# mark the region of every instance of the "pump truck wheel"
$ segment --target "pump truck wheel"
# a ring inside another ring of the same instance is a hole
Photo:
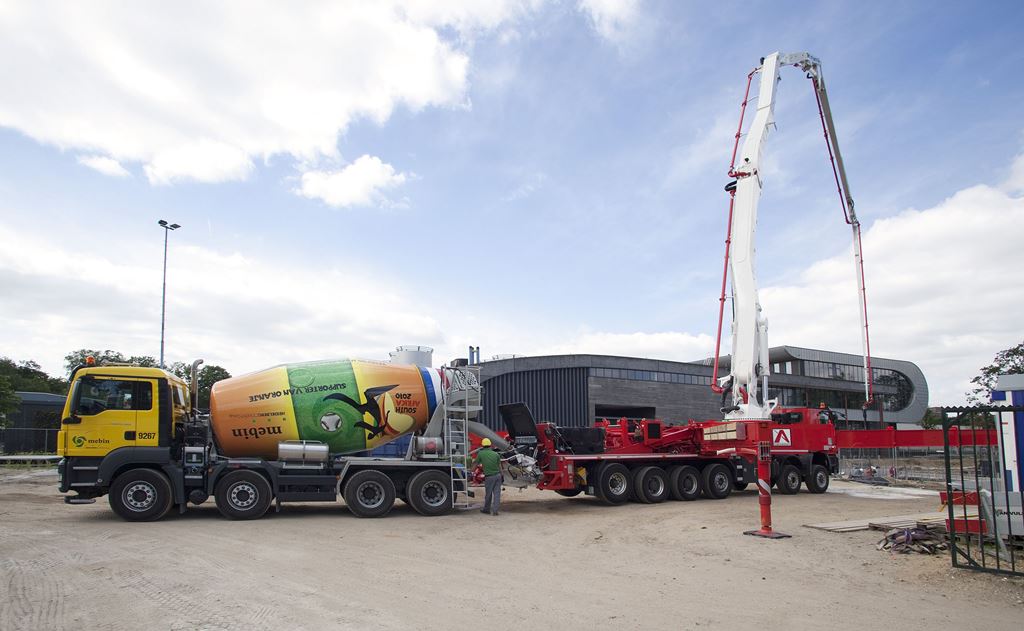
[[[417,473],[409,481],[406,488],[406,498],[411,507],[418,513],[425,516],[437,516],[446,514],[453,509],[453,497],[450,476],[438,470],[425,470]]]
[[[801,483],[801,476],[800,471],[795,465],[789,464],[784,464],[781,469],[776,483],[776,487],[779,493],[788,495],[798,493]]]
[[[667,499],[670,495],[669,483],[666,473],[658,466],[642,466],[633,472],[633,492],[637,500],[646,503],[660,503]]]
[[[629,469],[620,463],[608,462],[599,469],[596,486],[598,497],[607,504],[614,505],[625,503],[631,497],[631,477]]]
[[[699,470],[692,466],[688,465],[677,465],[670,468],[668,474],[670,491],[673,499],[685,501],[691,501],[696,499],[700,496],[702,489],[702,478]]]
[[[721,463],[711,463],[706,466],[703,471],[703,490],[705,497],[712,499],[724,499],[730,495],[734,483],[732,474],[727,466]]]
[[[556,493],[564,497],[574,497],[578,495],[582,492],[583,489],[577,488],[575,489],[562,489],[556,490]]]
[[[382,472],[374,470],[365,470],[354,473],[345,486],[344,493],[344,499],[350,511],[358,517],[381,517],[387,514],[393,506],[396,496],[396,492],[393,481]]]
[[[251,520],[261,518],[270,507],[273,497],[272,491],[269,483],[262,475],[255,471],[242,469],[230,472],[222,477],[217,483],[215,489],[215,502],[219,511],[224,517],[234,520]]]
[[[158,471],[142,468],[127,470],[118,475],[109,489],[108,501],[111,507],[119,516],[128,521],[155,521],[165,516],[172,506],[172,491],[170,482],[166,475]]]
[[[813,465],[810,470],[810,474],[805,482],[807,490],[812,493],[820,494],[826,492],[829,486],[830,478],[828,471],[823,465]]]

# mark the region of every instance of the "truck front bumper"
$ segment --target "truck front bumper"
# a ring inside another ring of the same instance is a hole
[[[69,482],[67,475],[67,458],[63,458],[59,461],[57,469],[59,478],[59,492],[66,493],[70,489]]]

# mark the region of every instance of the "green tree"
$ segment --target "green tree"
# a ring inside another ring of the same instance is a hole
[[[61,394],[65,394],[67,390],[67,383],[65,379],[52,377],[43,371],[37,362],[31,360],[15,361],[6,357],[0,357],[0,374],[8,379],[14,391],[39,392]]]
[[[923,429],[941,429],[943,420],[942,414],[939,409],[929,407],[926,411],[919,423]]]
[[[20,399],[15,393],[15,389],[12,384],[10,378],[4,375],[0,375],[0,428],[6,427],[7,421],[6,416],[19,408],[21,402]]]
[[[157,360],[151,356],[139,356],[135,355],[127,357],[119,351],[109,350],[80,349],[69,353],[65,356],[65,368],[68,374],[76,367],[85,363],[85,358],[92,355],[98,364],[105,363],[124,363],[147,367],[154,367],[158,365]]]
[[[191,377],[190,373],[191,369],[191,365],[184,362],[172,362],[167,368],[167,371],[186,381],[189,381]]]
[[[994,358],[993,363],[980,369],[980,373],[970,381],[976,386],[967,395],[968,401],[973,404],[981,404],[988,403],[991,393],[996,384],[997,376],[1001,374],[1024,374],[1024,341],[1015,346],[997,353]]]
[[[197,381],[198,381],[197,388],[199,394],[198,407],[203,408],[208,408],[210,401],[210,393],[213,385],[218,381],[229,378],[232,376],[226,369],[217,365],[207,365],[200,368]],[[168,371],[186,381],[190,380],[191,365],[183,362],[174,362],[168,366]]]

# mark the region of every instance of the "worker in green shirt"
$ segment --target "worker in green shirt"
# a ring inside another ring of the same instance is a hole
[[[500,456],[492,447],[492,441],[488,438],[484,438],[481,442],[481,446],[476,455],[475,460],[482,466],[485,479],[485,497],[484,506],[479,512],[488,513],[494,516],[498,515],[502,485],[502,476],[500,468]]]

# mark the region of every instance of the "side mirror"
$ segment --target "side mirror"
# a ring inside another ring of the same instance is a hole
[[[81,418],[76,415],[72,414],[72,415],[66,418],[62,419],[61,424],[64,425],[80,424],[82,422]]]

